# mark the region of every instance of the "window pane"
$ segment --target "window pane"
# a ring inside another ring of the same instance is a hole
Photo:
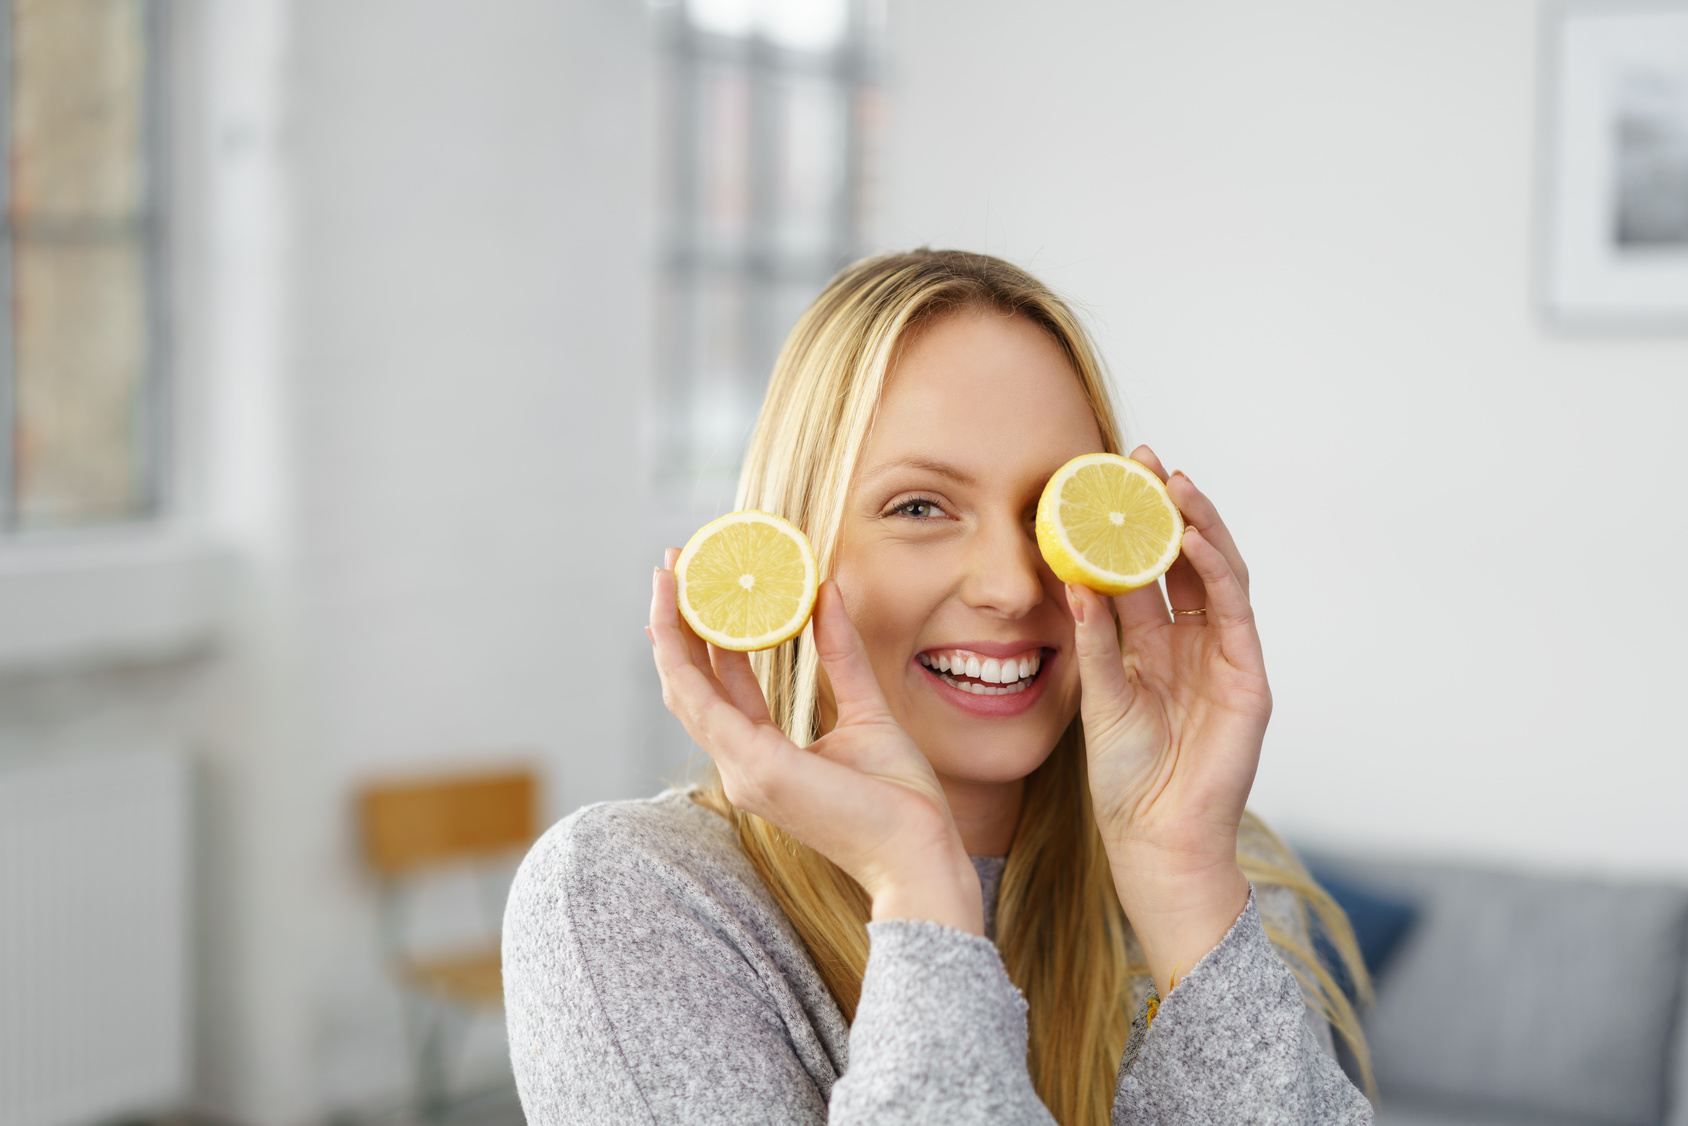
[[[659,392],[654,428],[664,475],[674,481],[736,470],[778,350],[795,319],[835,270],[857,252],[862,209],[861,159],[869,146],[861,128],[874,123],[859,112],[874,70],[875,46],[864,37],[875,21],[863,15],[878,0],[685,0],[668,8],[680,22],[672,38],[670,175],[674,177],[662,305]]]
[[[708,66],[702,70],[697,106],[699,139],[698,156],[700,167],[699,229],[701,248],[717,253],[734,253],[748,235],[751,203],[751,120],[750,81],[745,73]]]
[[[779,253],[792,259],[820,259],[826,266],[842,248],[834,249],[841,240],[841,204],[848,189],[846,113],[848,91],[826,76],[792,75],[778,83],[779,131],[778,225]]]
[[[772,41],[792,49],[817,52],[833,50],[841,43],[847,30],[849,9],[847,0],[764,0],[759,13],[761,29]]]
[[[116,240],[20,239],[13,245],[16,517],[20,527],[34,529],[116,521],[144,515],[148,509],[143,436],[145,346],[144,257],[137,242]]]
[[[38,218],[126,220],[136,216],[143,204],[145,187],[143,162],[145,37],[141,0],[13,0],[11,195],[14,221],[24,226]]]

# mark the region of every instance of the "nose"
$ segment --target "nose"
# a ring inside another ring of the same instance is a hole
[[[1040,572],[1043,562],[1031,528],[1016,520],[999,520],[984,527],[974,536],[969,554],[966,577],[961,588],[961,599],[970,607],[1011,620],[1023,617],[1043,601],[1045,594]]]

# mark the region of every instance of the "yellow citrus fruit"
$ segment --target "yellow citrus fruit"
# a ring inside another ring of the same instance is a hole
[[[1116,454],[1098,453],[1075,457],[1052,476],[1040,497],[1035,528],[1041,553],[1059,579],[1081,584],[1105,595],[1122,594],[1155,582],[1172,564],[1179,554],[1184,526],[1183,518],[1160,479],[1146,466]]]
[[[771,648],[797,635],[811,617],[818,590],[817,564],[810,544],[804,533],[786,520],[765,512],[750,510],[728,514],[709,523],[693,535],[679,555],[675,568],[678,608],[695,633],[719,648],[746,652]]]

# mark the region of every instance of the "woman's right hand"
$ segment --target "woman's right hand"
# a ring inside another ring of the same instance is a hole
[[[981,890],[939,783],[924,755],[892,717],[834,582],[822,584],[813,619],[815,645],[838,702],[836,726],[805,749],[798,748],[772,719],[746,654],[719,649],[702,642],[678,614],[673,566],[678,550],[669,548],[665,567],[655,571],[649,628],[665,704],[718,766],[727,798],[737,807],[766,819],[821,853],[861,884],[872,900],[874,919],[919,919],[983,935]]]

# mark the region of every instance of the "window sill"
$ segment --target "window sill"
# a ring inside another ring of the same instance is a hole
[[[0,543],[0,668],[0,673],[52,667],[166,659],[212,643],[223,624],[235,563],[229,551],[176,533],[154,531],[49,541]]]

